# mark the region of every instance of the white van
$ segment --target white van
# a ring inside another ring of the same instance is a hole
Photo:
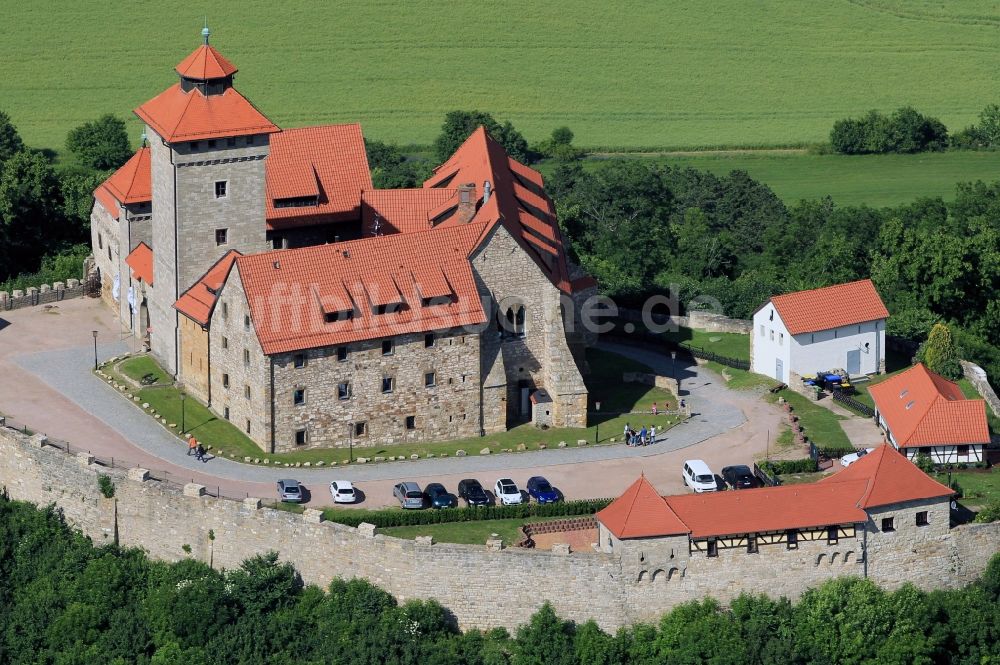
[[[684,463],[682,476],[684,483],[696,493],[717,491],[717,487],[715,475],[703,460],[689,460]]]

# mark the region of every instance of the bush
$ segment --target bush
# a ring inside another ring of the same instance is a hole
[[[1000,500],[993,500],[979,511],[975,517],[974,521],[978,523],[986,523],[1000,521]]]
[[[921,453],[916,456],[914,463],[920,470],[927,474],[931,474],[935,469],[935,464],[929,455]]]
[[[852,154],[911,153],[942,150],[948,145],[948,130],[938,119],[922,115],[911,107],[902,107],[889,116],[873,110],[860,119],[845,119],[835,122],[830,134],[830,142],[834,150],[842,154]]]
[[[60,252],[43,257],[41,266],[37,272],[20,274],[0,283],[0,290],[9,292],[15,289],[23,290],[29,287],[37,287],[43,284],[51,284],[57,281],[65,281],[70,278],[83,279],[83,262],[91,252],[89,245],[80,244],[68,248]]]
[[[817,447],[817,450],[820,456],[829,459],[841,457],[846,454],[856,452],[854,448],[849,446],[846,447],[842,446],[827,446],[823,447]]]
[[[111,478],[108,475],[102,474],[98,476],[98,486],[101,493],[104,497],[109,499],[115,497],[115,485]]]
[[[524,519],[534,517],[552,517],[590,515],[606,507],[614,499],[593,499],[561,502],[549,504],[527,503],[516,505],[499,505],[433,510],[411,510],[393,509],[366,511],[360,510],[326,509],[323,514],[325,519],[352,527],[356,527],[363,522],[373,524],[378,528],[503,519]]]
[[[797,473],[808,473],[818,471],[818,465],[816,461],[810,458],[790,460],[768,460],[759,464],[759,467],[764,470],[770,475],[779,475]]]
[[[95,121],[86,123],[70,131],[67,138],[67,149],[75,155],[81,164],[96,169],[116,169],[125,163],[131,155],[132,151],[127,134],[125,122],[108,113]]]

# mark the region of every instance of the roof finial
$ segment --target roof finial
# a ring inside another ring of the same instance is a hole
[[[211,33],[207,24],[207,15],[204,21],[204,26],[201,32],[202,37],[206,46],[209,44],[209,38]]]

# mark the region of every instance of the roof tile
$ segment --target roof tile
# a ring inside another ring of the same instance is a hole
[[[221,94],[205,95],[196,89],[184,92],[178,83],[135,109],[136,115],[145,122],[161,137],[168,142],[194,141],[204,139],[241,136],[255,134],[270,134],[281,131],[272,123],[243,96],[233,88],[228,88]]]
[[[227,77],[238,71],[235,65],[223,56],[212,46],[206,44],[200,46],[175,67],[175,71],[182,76],[192,79],[199,79],[204,80]]]
[[[224,255],[194,284],[175,302],[174,308],[203,326],[207,326],[216,302],[218,292],[228,275],[231,267],[237,257],[243,255],[236,250],[231,250]]]
[[[888,312],[871,280],[865,279],[849,283],[774,296],[770,300],[778,311],[790,334],[794,335],[825,330],[887,318]]]
[[[133,277],[138,278],[152,286],[154,274],[153,271],[153,251],[145,242],[139,242],[137,246],[129,253],[125,260],[126,264],[130,267]]]

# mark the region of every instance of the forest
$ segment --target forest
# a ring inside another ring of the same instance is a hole
[[[396,602],[388,593],[362,580],[334,580],[326,590],[304,584],[295,570],[272,554],[249,559],[235,570],[217,570],[192,558],[173,563],[152,561],[141,550],[99,546],[67,526],[59,510],[13,501],[0,494],[0,664],[107,665],[309,664],[540,665],[827,663],[850,664],[991,663],[1000,657],[1000,555],[995,557],[979,581],[957,590],[924,592],[908,585],[890,593],[861,578],[839,578],[807,592],[798,602],[744,594],[725,609],[712,599],[680,605],[655,623],[635,625],[609,635],[592,622],[577,624],[563,620],[546,604],[517,630],[459,631],[448,609],[433,601]]]

